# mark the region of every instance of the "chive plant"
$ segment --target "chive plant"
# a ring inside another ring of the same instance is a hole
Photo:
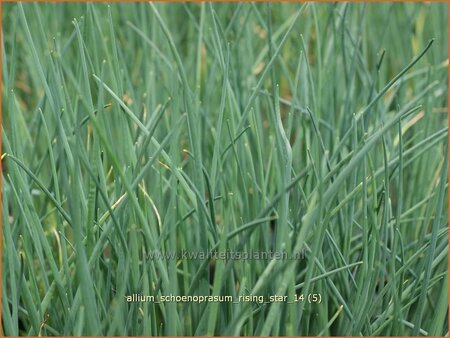
[[[448,147],[448,40],[447,3],[204,3],[2,3],[2,335],[189,335],[325,335],[448,335]]]

